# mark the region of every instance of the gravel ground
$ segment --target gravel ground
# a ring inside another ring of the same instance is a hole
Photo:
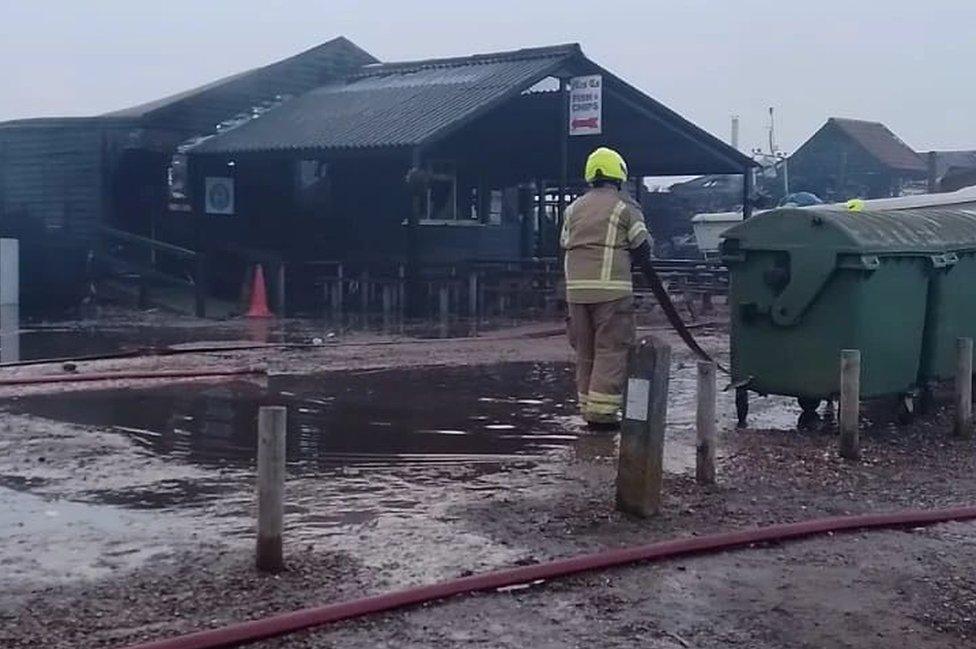
[[[15,648],[109,647],[491,569],[649,541],[847,513],[970,504],[976,485],[973,445],[950,437],[950,414],[943,409],[910,427],[893,427],[884,408],[866,408],[862,462],[839,460],[833,423],[798,432],[792,427],[798,411],[782,399],[756,402],[753,429],[733,432],[730,395],[721,395],[720,484],[697,487],[679,453],[669,462],[664,513],[646,522],[626,517],[612,510],[615,438],[589,434],[545,462],[509,465],[488,474],[460,466],[447,481],[420,479],[419,474],[351,476],[349,480],[390,483],[380,498],[398,497],[417,503],[406,513],[349,522],[338,531],[291,531],[288,572],[276,577],[259,575],[250,566],[248,471],[198,477],[198,468],[164,464],[103,435],[88,452],[77,447],[79,430],[24,418],[0,426],[1,473],[23,479],[12,491],[59,502],[85,490],[149,482],[173,469],[184,480],[223,481],[230,493],[217,493],[196,505],[143,513],[157,522],[137,529],[164,537],[156,553],[91,574],[18,581],[0,596],[0,646]],[[853,534],[596,573],[522,590],[461,598],[256,645],[262,647],[631,647],[887,647],[897,643],[926,648],[968,647],[976,633],[976,524],[948,524],[920,530]],[[337,347],[318,352],[265,355],[270,365],[295,371],[326,365],[332,369],[566,359],[562,338],[520,338],[498,334],[491,340]],[[676,345],[668,445],[689,449],[693,360]],[[289,482],[289,492],[303,502],[331,502],[330,482],[312,476]],[[11,450],[17,440],[47,440],[45,468]],[[200,364],[251,362],[253,354],[190,357]],[[70,457],[86,458],[93,468],[82,485]],[[0,564],[24,573],[19,555],[0,553]],[[713,351],[724,351],[721,334],[701,337]],[[191,544],[184,533],[189,528],[199,533]],[[129,472],[124,458],[141,458]],[[148,361],[112,362],[121,368]]]

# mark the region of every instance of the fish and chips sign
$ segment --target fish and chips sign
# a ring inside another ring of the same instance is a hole
[[[598,135],[602,133],[602,75],[590,75],[570,78],[569,136],[590,135]]]

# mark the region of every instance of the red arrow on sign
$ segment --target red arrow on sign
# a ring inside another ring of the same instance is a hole
[[[573,119],[571,123],[572,128],[582,128],[586,127],[591,128],[598,128],[598,117],[589,117],[591,118],[579,119]]]

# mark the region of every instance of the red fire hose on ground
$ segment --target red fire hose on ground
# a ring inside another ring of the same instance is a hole
[[[130,646],[124,649],[220,649],[276,637],[302,630],[409,606],[413,606],[459,595],[552,579],[644,561],[659,561],[687,556],[720,552],[765,543],[793,540],[829,533],[877,529],[916,527],[951,521],[976,520],[976,505],[936,510],[914,510],[883,514],[867,514],[820,519],[655,543],[648,545],[611,550],[534,565],[509,569],[333,604],[310,608],[219,628]]]
[[[261,368],[244,368],[242,369],[208,370],[157,370],[108,372],[92,373],[69,373],[57,375],[28,376],[24,377],[0,378],[0,387],[60,383],[96,382],[103,381],[136,380],[183,379],[194,379],[257,375],[265,375],[267,371]]]

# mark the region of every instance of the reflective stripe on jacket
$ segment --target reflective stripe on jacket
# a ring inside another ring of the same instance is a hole
[[[595,303],[615,300],[633,294],[630,251],[650,238],[639,206],[625,193],[611,186],[600,186],[592,189],[572,203],[566,210],[560,243],[565,250],[565,273],[568,303]]]

